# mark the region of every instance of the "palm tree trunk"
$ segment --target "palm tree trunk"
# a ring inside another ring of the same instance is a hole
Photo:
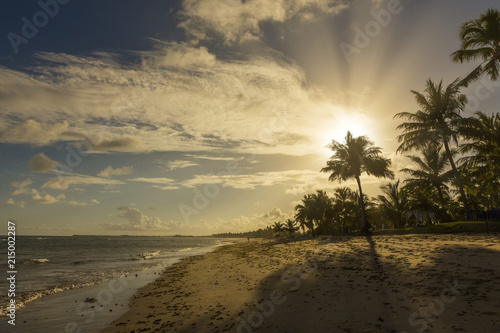
[[[361,218],[363,222],[363,226],[361,232],[367,235],[369,234],[370,226],[370,225],[367,219],[365,209],[361,184],[359,176],[357,176],[356,179],[358,185],[359,191],[359,202],[361,209]]]
[[[448,144],[448,140],[446,138],[444,141],[445,152],[446,151],[448,158],[456,180],[457,182],[464,206],[465,211],[467,214],[468,208],[468,202],[465,193],[463,185],[460,174],[457,169],[453,159],[451,151]]]
[[[437,191],[438,189],[438,194],[440,198],[441,204],[442,206],[444,222],[446,222],[447,212],[445,205],[443,193],[440,186],[438,185],[436,185]]]

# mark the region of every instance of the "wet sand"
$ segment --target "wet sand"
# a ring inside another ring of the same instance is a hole
[[[132,300],[130,310],[103,332],[355,332],[500,332],[500,236],[478,235],[407,235],[345,238],[337,237],[310,240],[284,241],[246,240],[230,246],[224,246],[203,256],[191,257],[169,268],[154,282],[139,290]]]

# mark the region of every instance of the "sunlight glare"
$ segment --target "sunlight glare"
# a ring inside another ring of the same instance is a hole
[[[374,139],[373,120],[364,113],[358,110],[349,112],[345,111],[342,115],[337,116],[335,120],[326,123],[324,128],[317,134],[320,136],[322,150],[330,157],[332,153],[330,149],[326,147],[329,144],[334,140],[343,143],[348,131],[350,131],[355,136],[360,136],[364,135],[369,137],[373,141]]]

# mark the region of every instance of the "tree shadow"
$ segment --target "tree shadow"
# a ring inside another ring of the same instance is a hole
[[[498,239],[494,249],[475,245],[473,237],[459,245],[451,242],[457,237],[451,236],[374,236],[354,238],[347,242],[322,243],[329,251],[322,251],[320,246],[315,255],[308,257],[272,274],[268,280],[272,282],[263,285],[253,298],[259,301],[244,309],[233,326],[240,332],[309,332],[313,331],[328,332],[364,332],[373,331],[396,332],[429,332],[434,331],[447,332],[455,330],[477,331],[478,323],[485,327],[481,331],[493,331],[499,327],[500,289],[499,285],[500,269]]]

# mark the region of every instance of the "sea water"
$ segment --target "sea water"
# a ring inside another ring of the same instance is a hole
[[[226,239],[219,239],[207,237],[165,237],[127,236],[52,236],[48,237],[16,236],[16,304],[20,306],[46,295],[58,293],[67,293],[72,289],[99,284],[109,280],[136,274],[151,268],[168,266],[185,257],[206,253],[212,250],[216,247],[231,242]],[[0,283],[0,312],[2,316],[6,314],[8,282],[6,278],[1,278]],[[7,267],[7,244],[6,237],[1,237],[2,251],[5,255],[0,259],[0,267]]]

